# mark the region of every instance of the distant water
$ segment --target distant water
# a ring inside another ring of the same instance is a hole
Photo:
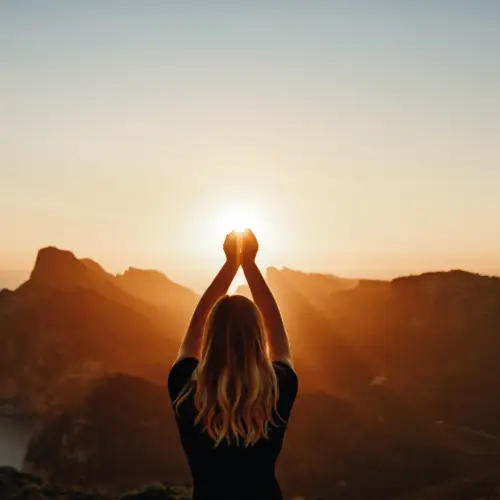
[[[29,440],[34,430],[36,422],[31,419],[23,419],[6,417],[0,416],[0,466],[12,466],[16,468],[20,468],[22,464]]]

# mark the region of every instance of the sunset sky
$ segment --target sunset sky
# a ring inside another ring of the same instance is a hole
[[[98,260],[111,271],[121,271],[129,265],[159,268],[173,278],[196,288],[205,284],[220,262],[223,236],[238,214],[254,226],[262,241],[261,263],[351,276],[384,277],[436,269],[462,268],[488,273],[500,273],[500,0],[325,0],[251,1],[5,0],[0,2],[0,269],[30,269],[40,246],[55,245]]]

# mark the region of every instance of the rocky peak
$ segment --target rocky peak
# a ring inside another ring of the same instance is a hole
[[[79,281],[87,272],[87,268],[82,262],[78,260],[72,252],[54,247],[47,247],[39,250],[36,260],[35,265],[30,277],[31,282],[42,282],[46,284],[56,285],[65,282]]]
[[[118,280],[124,281],[128,281],[136,285],[157,286],[170,286],[173,282],[162,273],[158,271],[154,270],[149,270],[141,269],[133,267],[129,267],[123,274],[119,274],[116,276]]]
[[[130,294],[144,301],[159,305],[164,305],[174,299],[178,304],[180,300],[185,305],[193,306],[197,296],[194,292],[172,281],[159,271],[153,270],[146,270],[130,267],[122,274],[116,275],[115,280],[118,286]]]
[[[114,283],[115,277],[107,272],[97,263],[89,259],[79,260],[72,252],[52,247],[40,249],[29,281],[25,284],[24,288],[31,291],[49,288],[56,288],[66,291],[72,291],[84,289],[93,290],[106,298],[133,308],[141,307],[134,298]]]

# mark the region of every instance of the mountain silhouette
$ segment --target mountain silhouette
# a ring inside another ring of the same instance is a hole
[[[106,298],[135,310],[153,319],[156,315],[161,314],[160,321],[165,322],[164,314],[172,311],[190,313],[196,304],[196,294],[185,288],[171,281],[159,272],[131,268],[123,274],[115,276],[107,272],[97,263],[90,259],[77,259],[73,253],[53,247],[47,247],[39,251],[30,279],[17,290],[28,294],[34,289],[35,293],[39,293],[41,288],[55,288],[65,291],[84,290],[93,290]],[[166,318],[172,320],[175,318]]]
[[[365,500],[446,498],[468,479],[479,488],[489,481],[485,471],[494,470],[500,461],[500,405],[498,401],[500,341],[500,279],[456,270],[403,277],[391,281],[355,280],[269,267],[266,278],[280,306],[291,341],[300,382],[300,391],[277,472],[287,496]],[[30,440],[25,469],[41,473],[51,481],[90,490],[96,484],[115,492],[156,479],[182,484],[189,480],[187,466],[176,437],[173,415],[166,396],[166,376],[197,299],[194,293],[153,270],[128,269],[125,273],[114,276],[93,260],[76,258],[72,253],[51,247],[40,250],[29,280],[14,291],[0,292],[0,409],[8,413],[36,413],[44,416],[39,432]],[[144,455],[146,442],[150,457]],[[244,286],[238,292],[249,294]]]
[[[79,260],[70,252],[51,247],[39,250],[34,268],[29,279],[14,291],[4,291],[0,297],[0,333],[3,349],[0,353],[0,406],[21,413],[40,413],[53,404],[61,404],[77,397],[85,388],[88,380],[110,372],[119,371],[154,376],[153,366],[172,362],[178,341],[186,326],[196,302],[196,294],[164,278],[162,288],[156,283],[149,295],[157,297],[155,303],[137,298],[147,296],[147,280],[143,280],[140,287],[128,281],[126,291],[121,287],[122,279],[108,273],[96,263],[89,260]],[[140,282],[142,271],[136,270],[136,282]],[[162,293],[166,296],[163,305],[160,297]]]
[[[143,270],[131,267],[122,274],[116,275],[115,282],[119,287],[138,299],[155,305],[160,307],[164,307],[173,303],[182,310],[193,310],[197,300],[197,295],[192,291],[170,280],[163,274],[155,270]]]
[[[500,352],[500,279],[461,271],[434,273],[399,278],[389,282],[360,281],[355,287],[320,296],[308,296],[289,279],[289,273],[273,270],[267,278],[281,308],[301,374],[301,386],[310,390],[321,389],[332,394],[362,399],[372,379],[380,376],[389,381],[389,386],[403,397],[410,393],[412,404],[432,411],[440,419],[452,417],[465,425],[477,426],[500,434],[500,406],[488,404],[481,406],[480,401],[493,401],[500,374],[497,364]],[[303,277],[312,289],[316,276]]]

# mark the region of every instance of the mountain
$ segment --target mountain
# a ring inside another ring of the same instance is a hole
[[[347,280],[333,276],[270,268],[266,278],[278,301],[291,341],[301,387],[277,470],[287,497],[389,500],[459,499],[458,490],[468,491],[466,481],[478,486],[471,492],[480,492],[497,480],[487,474],[500,464],[500,367],[500,279],[457,270],[402,277],[391,281]],[[97,484],[117,493],[155,479],[183,484],[190,480],[177,436],[165,386],[168,370],[197,299],[196,295],[157,272],[132,268],[115,277],[91,259],[78,259],[70,252],[48,248],[40,250],[30,280],[14,291],[0,291],[0,410],[43,413],[41,429],[31,440],[25,462],[27,471],[39,472],[52,482],[90,489]]]
[[[22,499],[31,500],[174,500],[187,500],[192,498],[192,488],[172,485],[167,483],[156,483],[137,488],[118,497],[94,490],[87,493],[83,492],[76,488],[66,487],[48,483],[38,476],[21,472],[11,467],[0,467],[0,499],[5,500],[18,500]]]
[[[198,296],[190,290],[170,280],[163,274],[155,270],[142,270],[131,267],[123,273],[116,276],[115,281],[121,288],[138,299],[161,307],[165,306],[173,301],[182,308],[193,309]]]
[[[96,263],[87,259],[79,260],[70,252],[50,247],[39,250],[34,268],[28,281],[12,292],[3,291],[0,297],[0,337],[3,348],[0,352],[0,407],[5,412],[43,413],[52,404],[63,404],[78,397],[85,389],[89,380],[110,372],[121,371],[149,376],[155,373],[154,366],[172,363],[178,344],[196,302],[195,294],[163,277],[163,288],[152,287],[151,297],[155,293],[157,298],[155,303],[136,298],[147,294],[147,278],[140,287],[127,281],[127,292],[122,286],[122,279],[108,273]],[[141,281],[141,276],[149,276],[149,271],[135,270],[136,283]],[[161,306],[159,295],[163,291],[166,300]]]
[[[282,272],[275,270],[266,276],[280,306],[290,336],[302,391],[311,392],[320,387],[327,393],[345,398],[358,408],[378,408],[380,420],[387,421],[387,407],[380,406],[380,398],[373,398],[373,387],[381,387],[387,390],[393,402],[390,406],[415,414],[443,426],[452,442],[462,441],[461,447],[469,454],[471,468],[490,455],[493,466],[498,458],[498,446],[500,442],[500,398],[498,394],[500,371],[498,364],[500,357],[500,279],[457,270],[403,277],[390,281],[372,281],[360,280],[356,286],[327,293],[308,295],[305,290],[314,290],[317,276],[304,275],[300,289]],[[408,456],[418,450],[416,446],[407,450]],[[457,478],[470,477],[458,472]]]
[[[355,288],[359,283],[359,279],[348,279],[328,274],[314,273],[307,273],[300,271],[290,269],[285,267],[280,270],[274,267],[267,268],[267,279],[271,281],[280,280],[287,283],[288,286],[297,290],[314,302],[328,296],[337,291],[348,290]]]
[[[191,482],[186,462],[182,453],[166,387],[135,376],[115,374],[106,376],[93,382],[87,395],[68,410],[47,415],[43,429],[32,439],[27,452],[24,468],[29,471],[38,472],[46,479],[57,484],[74,485],[90,488],[96,488],[117,494],[142,484],[166,479],[182,484]]]
[[[134,270],[132,279],[126,278],[127,274],[115,276],[106,272],[100,265],[89,259],[78,260],[71,252],[50,247],[39,250],[34,268],[28,281],[21,286],[17,291],[29,296],[32,291],[36,295],[40,294],[41,289],[57,289],[68,292],[83,290],[93,290],[103,297],[132,309],[151,318],[164,322],[166,314],[180,307],[181,311],[187,306],[194,308],[196,295],[188,290],[170,281],[159,273],[156,281],[151,287],[151,281],[146,278],[151,275],[149,271]],[[157,298],[152,302],[144,298],[153,295]],[[160,308],[161,294],[165,294],[161,310]],[[158,286],[157,281],[162,281],[163,287]],[[172,299],[176,300],[175,307],[171,303]],[[186,295],[191,299],[190,303],[185,299]],[[177,299],[182,297],[181,301],[177,304]]]
[[[301,387],[308,391],[320,389],[332,394],[363,400],[371,382],[381,377],[403,398],[411,397],[412,404],[424,411],[431,411],[437,420],[445,419],[500,435],[500,400],[496,394],[500,376],[498,365],[500,352],[500,279],[461,271],[440,272],[399,278],[389,282],[360,280],[356,286],[327,293],[309,296],[303,291],[313,289],[318,278],[313,275],[303,276],[302,286],[298,288],[285,273],[275,270],[267,275],[267,280],[279,303],[291,340],[297,367],[301,374]]]
[[[316,306],[321,308],[326,305],[326,301],[331,294],[343,290],[349,290],[355,288],[361,281],[357,279],[349,279],[343,278],[329,274],[311,273],[307,273],[295,270],[285,267],[278,269],[274,267],[269,267],[266,271],[266,279],[271,285],[279,284],[290,292],[294,291]],[[247,285],[243,285],[238,288],[237,293],[250,297],[250,291]]]
[[[377,371],[368,366],[353,348],[349,340],[339,334],[337,323],[332,321],[335,311],[336,300],[332,297],[352,296],[354,290],[361,295],[360,290],[383,290],[389,286],[389,282],[379,282],[375,285],[368,281],[338,278],[337,276],[314,273],[305,273],[284,268],[280,270],[272,267],[267,270],[266,280],[274,294],[281,310],[287,331],[291,341],[295,362],[301,374],[301,387],[308,392],[322,390],[332,394],[345,396],[357,388],[366,387],[372,378],[377,375]],[[250,296],[249,287],[243,286],[238,289],[239,293]]]
[[[341,498],[353,500],[385,500],[467,475],[498,462],[500,455],[500,446],[493,447],[483,444],[484,438],[460,433],[444,425],[439,425],[418,414],[383,387],[372,387],[372,400],[361,407],[348,400],[321,393],[300,393],[293,411],[282,453],[277,465],[277,474],[287,499],[298,495],[308,498]],[[116,374],[95,381],[86,396],[69,409],[47,415],[39,433],[30,442],[24,465],[26,471],[42,475],[47,482],[89,491],[96,488],[116,495],[138,484],[167,479],[178,484],[188,484],[190,480],[186,459],[182,452],[166,387],[133,376]]]
[[[426,489],[415,495],[406,496],[397,500],[471,500],[498,500],[500,497],[500,469],[497,467],[491,470],[458,480],[435,487]]]

